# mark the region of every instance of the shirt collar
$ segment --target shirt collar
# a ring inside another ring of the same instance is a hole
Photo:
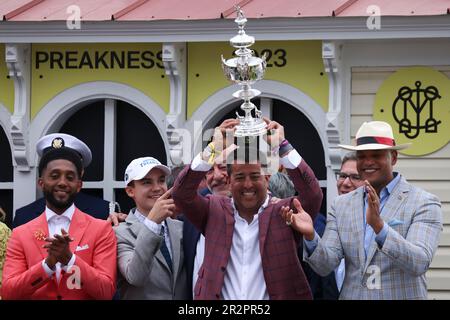
[[[56,216],[61,216],[65,217],[71,221],[74,213],[75,211],[75,205],[72,203],[73,204],[60,215],[57,214],[52,210],[46,206],[45,213],[47,222],[48,222]]]
[[[146,218],[146,216],[140,212],[137,208],[135,208],[134,213],[135,217],[142,223],[144,223],[144,222]],[[165,228],[166,226],[165,219],[164,221],[163,219],[162,224]]]
[[[400,180],[401,175],[397,172],[393,172],[394,177],[380,192],[380,199],[383,199],[391,194],[393,190],[396,186]],[[367,193],[364,188],[364,197],[368,198],[367,197],[366,195]]]
[[[259,215],[268,205],[269,201],[269,195],[267,195],[265,200],[264,202],[259,209],[257,214]],[[233,209],[233,210],[235,214],[239,212],[235,206],[234,200],[235,199],[231,198],[231,202]]]
[[[393,190],[398,183],[401,175],[397,172],[393,172],[394,177],[395,178],[391,180],[385,188],[387,189],[388,194],[391,194]]]

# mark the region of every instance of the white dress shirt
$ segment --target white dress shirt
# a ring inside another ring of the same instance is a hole
[[[49,233],[49,237],[53,238],[55,234],[61,235],[61,229],[64,229],[67,233],[69,230],[72,218],[75,211],[75,205],[73,204],[65,211],[60,216],[46,206],[45,212]],[[76,257],[74,253],[66,266],[62,266],[60,262],[57,262],[53,271],[45,262],[45,258],[42,262],[42,266],[49,277],[52,277],[56,272],[56,276],[58,283],[61,276],[61,269],[67,272],[67,269],[72,266],[75,262]]]
[[[338,267],[334,270],[335,274],[336,284],[339,292],[341,291],[343,283],[345,276],[345,259],[341,259],[341,261]]]
[[[192,286],[193,296],[195,296],[195,290],[194,292],[195,287],[198,277],[198,272],[200,268],[203,263],[205,250],[205,238],[201,233],[200,236],[197,242],[196,248],[196,252],[194,260],[193,273],[193,277]]]
[[[221,295],[224,300],[268,300],[269,298],[263,271],[259,243],[259,217],[263,210],[267,207],[269,200],[269,196],[267,196],[265,201],[253,218],[250,224],[240,216],[232,200],[235,222],[229,261],[226,270]]]

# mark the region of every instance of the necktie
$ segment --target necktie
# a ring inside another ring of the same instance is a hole
[[[165,241],[165,229],[163,224],[161,227],[161,229],[160,234],[163,238],[160,250],[166,261],[171,271],[172,271],[172,262],[170,254]]]

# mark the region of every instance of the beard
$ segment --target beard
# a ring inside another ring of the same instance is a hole
[[[45,190],[43,190],[43,193],[46,200],[48,202],[53,206],[59,209],[66,209],[70,207],[74,202],[75,196],[76,198],[76,193],[69,194],[68,198],[64,201],[56,199],[51,191]]]

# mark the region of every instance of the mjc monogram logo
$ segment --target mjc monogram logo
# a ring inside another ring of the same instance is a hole
[[[437,151],[448,143],[450,138],[450,79],[443,73],[428,67],[415,67],[401,69],[389,76],[381,85],[376,95],[373,113],[374,120],[386,121],[392,126],[397,144],[412,143],[411,147],[399,152],[410,155],[424,155]]]
[[[441,124],[441,120],[436,120],[433,115],[433,101],[441,97],[438,90],[435,86],[429,86],[425,89],[421,89],[421,81],[416,81],[415,84],[416,88],[412,89],[406,86],[401,87],[393,104],[392,111],[393,116],[399,127],[399,132],[405,134],[406,137],[413,139],[419,135],[422,129],[427,133],[438,133],[438,125]],[[429,111],[427,119],[424,112],[424,119],[421,118],[422,112],[423,111]]]

